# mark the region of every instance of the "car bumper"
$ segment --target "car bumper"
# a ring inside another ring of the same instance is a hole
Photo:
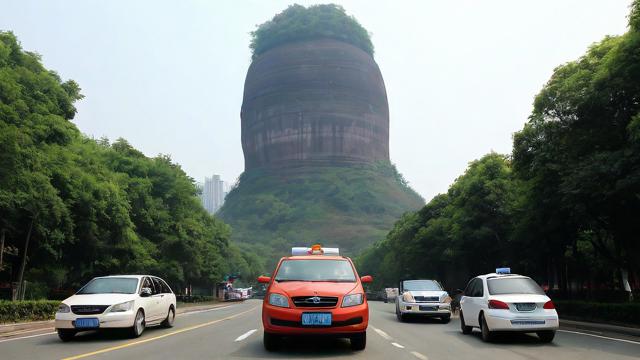
[[[528,316],[520,314],[515,314],[507,313],[506,315],[504,310],[494,311],[496,310],[489,310],[485,316],[488,327],[491,331],[516,331],[529,332],[545,330],[557,330],[559,327],[559,322],[557,313],[555,312],[547,314],[537,314]]]
[[[263,302],[262,317],[263,325],[265,332],[283,335],[328,335],[341,337],[356,333],[360,333],[366,331],[368,324],[369,311],[366,303],[356,306],[345,308],[331,308],[327,309],[313,308],[283,308],[270,305]],[[301,322],[303,312],[330,312],[332,315],[332,325],[328,326],[303,326]]]
[[[99,328],[125,328],[132,327],[134,323],[135,315],[134,311],[126,311],[128,312],[109,313],[105,313],[93,315],[81,315],[70,313],[56,313],[55,320],[55,328],[60,329],[94,330],[96,329],[76,328],[75,325],[75,320],[81,318],[97,318],[99,321]]]
[[[426,316],[433,316],[435,317],[451,315],[451,308],[449,303],[399,303],[399,309],[402,314],[412,314]]]

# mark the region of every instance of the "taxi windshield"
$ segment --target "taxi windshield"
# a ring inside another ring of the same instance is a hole
[[[81,295],[88,294],[103,294],[114,293],[131,294],[136,293],[138,281],[138,278],[97,278],[92,280],[76,293]]]
[[[286,281],[300,281],[355,282],[355,275],[353,269],[348,261],[344,260],[284,260],[281,265],[274,280],[279,282]]]
[[[403,282],[403,290],[408,291],[442,291],[442,288],[439,283],[433,280],[408,280]]]
[[[488,288],[490,295],[519,294],[533,294],[544,295],[545,293],[535,281],[529,278],[503,278],[501,279],[492,279],[487,281]]]

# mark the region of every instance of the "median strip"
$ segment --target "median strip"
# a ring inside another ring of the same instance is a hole
[[[208,326],[224,321],[229,320],[250,312],[258,308],[258,305],[250,309],[224,318],[215,320],[175,331],[161,335],[141,340],[131,342],[124,344],[103,349],[87,353],[69,357],[62,359],[64,360],[72,360],[79,359],[92,356],[125,348],[150,342],[196,329],[202,328]]]

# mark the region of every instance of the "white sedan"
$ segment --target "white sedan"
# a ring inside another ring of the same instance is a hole
[[[470,334],[474,327],[481,329],[483,341],[492,341],[494,332],[499,331],[535,332],[542,342],[551,342],[559,325],[558,315],[553,303],[536,282],[529,277],[513,274],[498,274],[494,273],[475,277],[468,283],[461,301],[460,319],[461,329],[464,334]]]
[[[173,327],[176,311],[176,297],[165,281],[157,277],[145,275],[119,275],[94,278],[74,295],[64,300],[60,305],[55,317],[55,327],[61,340],[70,341],[78,331],[95,330],[106,328],[128,328],[133,338],[141,335],[146,326],[159,324],[166,327]]]

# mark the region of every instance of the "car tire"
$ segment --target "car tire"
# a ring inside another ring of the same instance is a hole
[[[76,331],[71,329],[57,329],[57,333],[59,338],[64,342],[68,342],[72,340],[76,334]]]
[[[366,345],[366,331],[361,333],[350,337],[351,349],[355,351],[360,351],[365,349]]]
[[[174,305],[171,305],[168,310],[167,316],[163,322],[162,321],[161,326],[165,328],[169,328],[173,327],[173,325],[175,318],[175,310],[173,306]]]
[[[130,331],[130,334],[132,338],[136,338],[140,336],[144,331],[146,326],[145,317],[144,311],[141,309],[139,309],[134,320],[134,322],[133,326]]]
[[[538,331],[537,334],[541,342],[545,343],[549,343],[553,341],[556,332],[553,330],[549,330],[547,331]]]
[[[266,332],[264,332],[263,338],[263,342],[264,348],[268,351],[275,351],[279,349],[281,344],[281,339],[278,335]]]
[[[450,320],[451,316],[449,315],[445,316],[444,316],[440,318],[441,322],[444,324],[446,324],[450,322]]]
[[[467,335],[472,333],[473,328],[472,326],[468,326],[466,325],[462,311],[460,311],[460,322],[461,330],[463,334]]]
[[[493,340],[494,336],[494,335],[488,327],[484,315],[482,314],[480,318],[480,325],[482,336],[483,341],[487,342],[491,342]]]
[[[399,321],[402,322],[406,319],[406,316],[399,310],[399,306],[397,304],[396,309],[396,316]]]

